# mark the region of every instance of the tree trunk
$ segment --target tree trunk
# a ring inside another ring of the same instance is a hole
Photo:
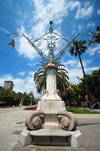
[[[92,100],[89,90],[86,77],[83,65],[80,55],[79,51],[78,54],[78,55],[82,69],[85,83],[86,89],[86,93],[88,96],[89,101],[90,105],[90,110],[94,109],[92,107]]]

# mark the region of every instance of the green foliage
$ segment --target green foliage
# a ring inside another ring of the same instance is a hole
[[[86,42],[85,40],[75,40],[77,41],[73,41],[73,46],[70,47],[69,51],[71,54],[72,55],[76,56],[76,57],[80,55],[84,52],[86,52],[84,51],[88,48],[85,46]]]
[[[91,112],[91,111],[78,108],[70,108],[67,110],[75,114],[100,114],[100,112],[94,111]]]
[[[26,92],[22,93],[20,92],[16,93],[10,89],[5,89],[2,87],[0,87],[0,104],[3,105],[7,106],[8,104],[9,106],[16,105],[17,106],[21,103],[23,103],[23,105],[30,105],[31,103],[31,105],[36,103],[33,92],[30,92],[28,95]]]
[[[10,89],[6,89],[2,88],[2,90],[0,92],[0,101],[2,104],[9,105],[14,105],[12,104],[14,95],[15,92]]]
[[[88,86],[86,77],[84,68],[83,63],[81,57],[81,53],[82,55],[83,51],[84,53],[87,48],[85,45],[86,41],[84,40],[75,40],[77,41],[73,41],[73,43],[74,45],[70,47],[69,51],[71,54],[72,55],[73,55],[77,57],[78,55],[79,59],[82,69],[83,75],[85,84],[85,88],[88,96],[90,107],[91,110],[92,108],[92,100],[90,92]]]
[[[36,72],[35,73],[33,79],[35,82],[36,88],[38,93],[41,93],[44,88],[46,88],[46,78],[45,63],[44,62],[40,62],[40,64],[38,64],[42,67]],[[63,66],[64,68],[64,65],[60,64],[58,65],[57,78],[57,88],[61,94],[64,90],[65,91],[66,88],[68,84],[68,81],[67,80],[69,79],[67,75],[69,73],[63,68],[60,67]]]
[[[97,31],[98,32],[94,34],[93,37],[95,42],[100,44],[100,27],[98,25],[96,29]]]
[[[100,69],[93,71],[91,75],[90,75],[85,76],[87,77],[87,81],[89,86],[89,89],[92,95],[92,98],[96,100],[98,103],[99,101],[99,107],[100,105]]]
[[[23,93],[22,102],[23,105],[32,105],[36,104],[36,103],[33,92],[31,90],[31,92],[27,94],[26,92]]]
[[[98,104],[98,105],[100,109],[100,69],[94,71],[90,74],[86,75],[87,82],[89,90],[92,95],[91,94],[92,100],[92,102],[90,103],[94,104]],[[75,85],[71,85],[71,86],[73,89],[73,93],[71,95],[71,103],[72,105],[81,107],[82,105],[84,106],[88,105],[86,106],[89,107],[89,102],[87,96],[86,98],[85,83],[84,78],[79,80],[81,80],[81,82],[79,84]]]

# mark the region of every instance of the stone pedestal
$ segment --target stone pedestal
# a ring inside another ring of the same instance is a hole
[[[49,101],[51,102],[41,102],[43,101],[39,102],[40,107],[38,106],[38,111],[32,112],[26,117],[25,123],[26,127],[20,135],[20,141],[23,146],[31,144],[38,145],[46,145],[65,146],[71,146],[76,148],[80,147],[83,143],[82,137],[82,133],[79,130],[77,126],[77,120],[74,114],[71,113],[65,110],[64,105],[63,107],[64,102],[62,102],[62,103],[58,101],[60,103]],[[60,105],[59,107],[59,111],[57,111],[57,106]],[[43,109],[45,111],[39,110],[39,109]],[[55,107],[55,111],[54,109]],[[54,105],[51,105],[52,104]]]
[[[38,102],[38,106],[37,110],[40,111],[45,111],[43,112],[49,111],[51,113],[54,111],[58,112],[56,111],[63,111],[67,109],[65,109],[65,105],[64,101],[54,101],[50,100],[52,101],[40,101]]]
[[[37,145],[43,145],[58,146],[71,146],[76,148],[80,147],[83,143],[82,136],[82,132],[81,134],[78,128],[74,129],[76,130],[70,131],[65,131],[61,129],[42,129],[34,131],[29,131],[26,127],[21,134],[20,137],[20,141],[23,146],[32,144]]]
[[[23,145],[28,145],[31,143],[35,144],[36,145],[61,145],[59,146],[67,145],[65,146],[70,145],[77,148],[82,145],[83,141],[82,140],[82,135],[78,129],[77,126],[77,120],[74,114],[65,110],[65,104],[61,99],[58,94],[58,92],[56,89],[56,73],[57,69],[58,69],[56,65],[52,63],[49,63],[45,68],[45,69],[47,72],[47,80],[45,93],[41,100],[41,101],[38,102],[38,107],[36,111],[31,113],[27,116],[25,120],[25,124],[26,128],[23,131],[20,136],[20,141],[22,144]]]

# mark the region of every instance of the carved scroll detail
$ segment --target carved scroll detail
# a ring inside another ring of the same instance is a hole
[[[25,125],[28,129],[33,130],[40,129],[41,128],[44,121],[44,112],[38,112],[40,111],[36,112],[32,112],[29,114],[28,115],[25,120]]]
[[[58,112],[58,116],[59,122],[61,125],[62,129],[69,131],[75,129],[77,127],[78,123],[76,117],[73,113],[65,111],[60,111],[62,112]]]

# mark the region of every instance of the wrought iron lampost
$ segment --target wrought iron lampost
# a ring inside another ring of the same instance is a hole
[[[48,32],[39,38],[33,41],[28,37],[24,34],[20,32],[15,32],[7,35],[12,35],[16,37],[17,36],[21,36],[25,38],[28,42],[35,50],[40,56],[45,63],[45,66],[50,63],[51,65],[53,62],[54,66],[55,64],[57,67],[60,62],[60,60],[62,57],[66,52],[69,48],[75,39],[80,35],[85,34],[89,36],[89,34],[95,34],[92,31],[88,30],[83,30],[75,35],[71,40],[69,40],[65,38],[54,32],[53,28],[52,27],[52,21],[50,21],[50,27]],[[45,40],[47,43],[46,49],[44,50],[48,50],[48,54],[45,54],[43,50],[40,48],[39,48],[38,44],[39,40]],[[60,44],[60,50],[55,56],[54,51],[56,51],[59,49],[56,46],[56,41],[59,40],[64,40],[66,44],[65,44],[62,48]],[[85,82],[86,86],[86,90],[89,97],[89,99],[91,99],[90,94],[88,88],[87,82]],[[10,48],[15,46],[14,43],[14,38],[11,43],[9,43]],[[89,37],[89,45],[92,46],[94,42],[93,43]],[[85,72],[84,73],[84,79],[86,79]],[[56,73],[56,70],[55,71]]]
[[[69,40],[65,38],[54,32],[53,28],[52,27],[52,21],[50,21],[50,27],[48,32],[39,38],[33,41],[32,42],[31,38],[28,37],[24,34],[20,32],[16,32],[8,34],[8,36],[11,35],[15,36],[14,37],[18,36],[25,37],[23,38],[27,39],[28,42],[35,50],[40,56],[42,59],[42,60],[46,62],[46,64],[50,62],[55,62],[53,63],[58,64],[63,55],[64,55],[75,39],[80,35],[85,34],[89,36],[89,34],[95,34],[89,30],[83,30],[75,35],[71,40]],[[43,40],[47,41],[47,45],[46,49],[50,50],[49,51],[47,56],[38,45],[37,42],[39,42],[39,40]],[[61,49],[60,47],[60,51],[55,55],[54,56],[54,51],[58,49],[56,46],[56,41],[60,39],[60,40],[64,40],[66,42],[65,47],[64,45]],[[9,44],[9,46],[14,47],[15,47],[14,42],[14,38]],[[90,38],[89,39],[89,43],[92,42]]]

